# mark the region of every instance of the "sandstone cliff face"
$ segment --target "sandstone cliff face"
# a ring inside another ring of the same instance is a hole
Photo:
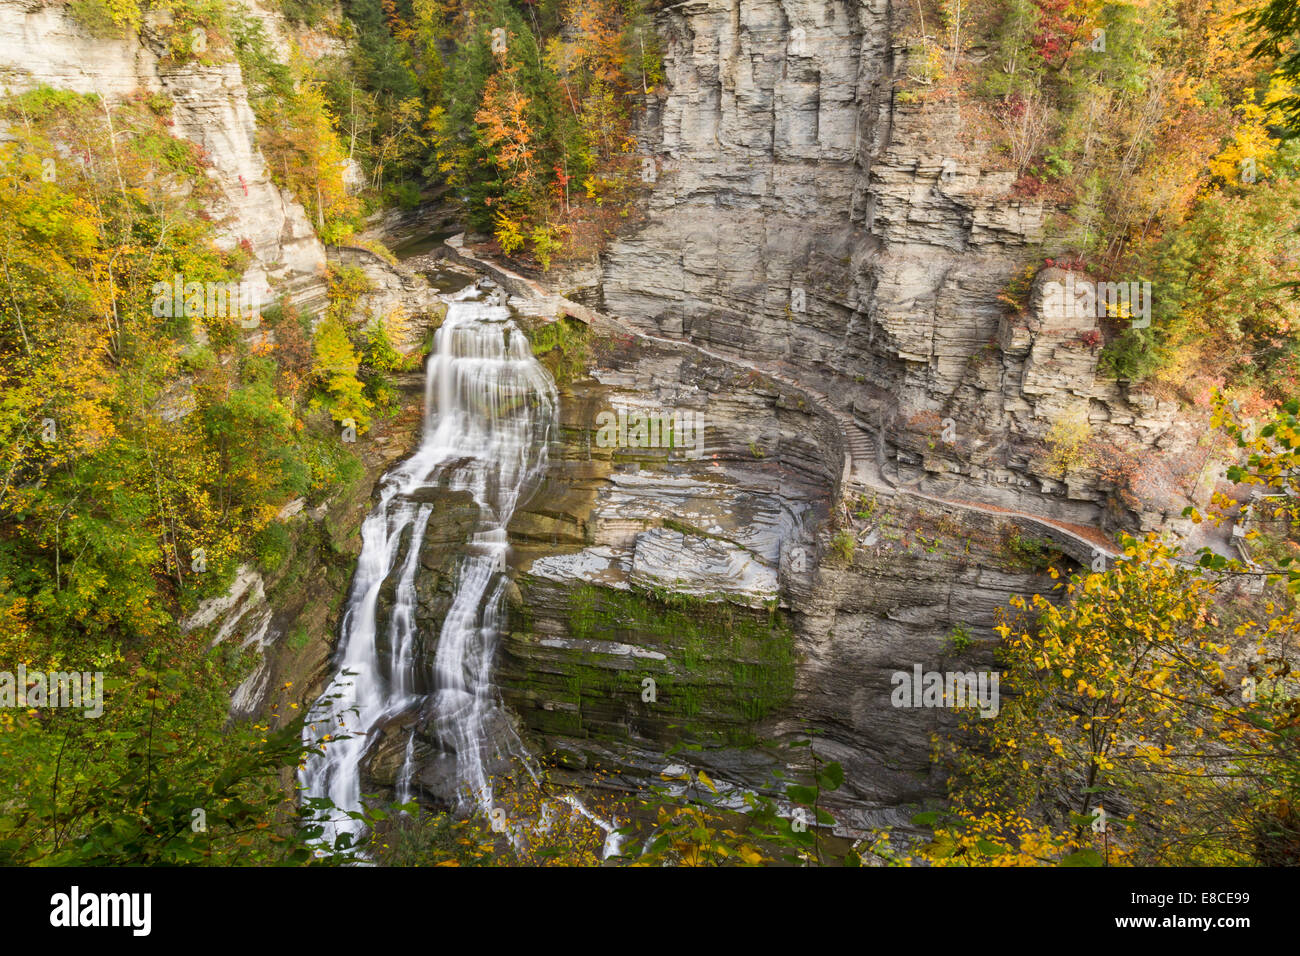
[[[959,494],[974,484],[984,500],[1107,529],[1189,532],[1193,526],[1180,515],[1186,504],[1206,501],[1222,469],[1211,457],[1203,420],[1181,414],[1177,401],[1130,387],[1099,371],[1101,332],[1098,319],[1064,307],[1045,291],[1074,277],[1058,267],[1040,270],[1030,290],[1026,310],[1002,315],[994,338],[970,356],[964,378],[937,413],[897,422],[892,431],[901,459],[908,458],[928,489]],[[1049,441],[1053,424],[1072,420],[1087,424],[1090,438],[1077,463],[1064,467],[1051,461]],[[947,441],[943,437],[944,419],[951,427]]]
[[[602,289],[605,306],[650,330],[682,335],[772,360],[796,355],[810,367],[834,361],[858,304],[853,265],[869,248],[860,154],[879,110],[877,87],[887,65],[885,6],[791,4],[789,15],[778,2],[747,4],[696,2],[678,5],[660,14],[658,25],[664,49],[668,95],[650,105],[645,134],[659,167],[646,227],[613,247],[606,258]],[[805,312],[791,312],[794,289],[806,291]],[[795,21],[807,37],[793,52]]]
[[[775,746],[812,738],[819,758],[839,760],[847,770],[844,787],[828,801],[841,825],[853,830],[907,823],[915,809],[943,794],[943,780],[930,761],[931,734],[956,725],[953,710],[894,707],[895,676],[914,669],[968,672],[993,668],[993,625],[1011,595],[1050,592],[1047,563],[1063,560],[1046,541],[1031,544],[1013,520],[862,483],[845,467],[845,434],[813,393],[691,345],[627,335],[617,324],[593,315],[583,372],[561,386],[561,432],[544,485],[510,522],[513,578],[509,622],[497,656],[496,680],[532,752],[552,762],[559,779],[629,788],[653,785],[671,765],[704,768],[723,787],[773,788],[773,771],[800,772],[808,750]],[[703,416],[704,441],[698,458],[673,448],[601,443],[601,415],[619,407]],[[398,752],[386,745],[371,767],[378,786],[390,786]],[[848,549],[834,541],[830,521],[846,496],[851,503],[840,532],[854,543]],[[436,633],[440,615],[436,592],[422,606],[422,629]],[[441,782],[421,777],[421,787],[435,799]]]
[[[562,440],[554,450],[546,483],[510,526],[518,570],[508,630],[498,659],[498,678],[507,702],[539,740],[539,753],[560,752],[565,766],[619,771],[629,784],[652,779],[668,765],[664,753],[678,741],[703,746],[698,763],[734,782],[754,773],[762,784],[771,759],[750,749],[791,701],[797,660],[784,585],[791,575],[791,557],[815,552],[817,531],[839,479],[842,456],[836,429],[797,393],[686,347],[633,339],[604,322],[593,331],[591,372],[561,390]],[[674,420],[674,438],[649,441],[608,427],[621,410]],[[814,561],[796,561],[803,577]]]
[[[1107,529],[1176,528],[1186,501],[1203,497],[1214,477],[1192,423],[1179,419],[1175,404],[1117,382],[1099,370],[1099,322],[1063,314],[1044,299],[1045,284],[1066,277],[1059,269],[1038,274],[1021,309],[1007,306],[1005,290],[1054,249],[1042,202],[1017,198],[1014,180],[958,99],[909,101],[895,94],[907,73],[906,6],[881,0],[854,2],[692,0],[663,9],[656,18],[665,57],[666,88],[648,108],[641,141],[655,168],[644,220],[604,255],[595,297],[600,307],[649,334],[684,339],[807,385],[837,409],[854,456],[852,476],[840,489],[849,502],[853,557],[835,556],[829,527],[820,528],[808,575],[781,577],[780,602],[790,613],[797,664],[790,702],[756,729],[768,739],[816,732],[815,751],[847,768],[837,818],[862,827],[907,821],[908,809],[943,793],[943,781],[930,761],[930,734],[954,724],[953,711],[892,707],[892,675],[913,669],[967,671],[993,668],[993,625],[1012,594],[1050,593],[1045,564],[1061,558],[1049,541],[990,511],[974,512],[911,493],[919,491]],[[517,701],[519,712],[571,761],[604,760],[626,770],[629,754],[646,745],[647,714],[584,698],[577,703],[596,714],[587,735],[573,733],[573,708],[552,680],[535,677],[533,694]],[[1062,469],[1051,461],[1046,440],[1055,422],[1080,416],[1088,423],[1100,460]],[[569,673],[554,648],[531,647],[516,635],[506,643],[506,672]],[[692,757],[740,782],[756,783],[760,766],[707,751]],[[563,602],[524,579],[524,588],[553,619],[563,616]],[[561,712],[549,720],[531,718],[529,705]],[[599,742],[613,735],[631,748]]]
[[[675,6],[660,16],[668,90],[644,133],[663,164],[644,230],[613,247],[606,261],[603,296],[610,309],[642,323],[814,370],[870,378],[856,390],[864,401],[896,389],[907,409],[919,409],[957,385],[969,353],[995,335],[999,313],[995,297],[1030,244],[1041,239],[1043,209],[1004,198],[1013,177],[966,160],[959,142],[960,116],[956,104],[901,105],[894,100],[895,37],[889,3],[773,3],[695,2]]]
[[[390,264],[373,252],[355,247],[338,246],[330,248],[328,255],[331,265],[358,268],[365,276],[371,289],[359,296],[351,320],[360,323],[384,321],[396,349],[403,354],[411,354],[417,351],[430,326],[438,324],[446,309],[436,290],[423,275]]]
[[[1014,180],[972,118],[972,107],[954,98],[911,101],[896,94],[907,78],[907,6],[882,0],[852,2],[692,0],[660,11],[657,22],[664,51],[666,88],[648,110],[641,139],[657,170],[644,224],[609,248],[598,287],[604,307],[651,332],[679,336],[756,361],[788,368],[797,379],[817,385],[868,426],[887,425],[888,453],[904,478],[1009,506],[1032,498],[1032,510],[1080,522],[1155,528],[1175,520],[1203,477],[1185,463],[1193,437],[1175,423],[1175,407],[1098,374],[1096,346],[1037,308],[1013,317],[999,296],[1012,280],[1054,248],[1042,202],[1016,198]],[[1155,477],[1116,476],[1085,467],[1065,476],[1044,465],[1043,441],[1055,421],[1082,411],[1108,445],[1154,465]],[[937,448],[942,420],[952,419],[957,439]]]
[[[256,140],[256,125],[239,66],[234,61],[211,65],[171,63],[152,29],[158,20],[146,24],[140,37],[97,38],[71,16],[65,4],[48,5],[38,0],[0,0],[0,88],[16,93],[41,85],[118,99],[133,92],[166,93],[173,101],[174,134],[202,146],[211,165],[209,173],[222,196],[212,211],[227,249],[247,239],[257,259],[244,280],[257,285],[267,284],[275,293],[288,292],[296,303],[312,311],[323,304],[325,253],[301,205],[273,184]],[[263,12],[275,36],[282,28],[270,14]]]

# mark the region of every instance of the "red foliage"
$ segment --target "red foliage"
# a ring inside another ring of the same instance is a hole
[[[1056,267],[1067,270],[1077,272],[1088,272],[1092,269],[1081,254],[1076,253],[1068,257],[1059,259],[1047,258],[1043,261],[1047,267]]]
[[[1046,190],[1049,184],[1034,172],[1026,172],[1012,186],[1010,194],[1013,198],[1024,199],[1033,199]]]
[[[1061,64],[1069,55],[1079,37],[1081,24],[1070,20],[1066,15],[1071,0],[1034,0],[1039,10],[1038,31],[1032,41],[1035,51],[1050,65],[1056,66]]]

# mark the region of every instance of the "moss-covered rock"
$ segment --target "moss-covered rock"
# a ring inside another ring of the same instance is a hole
[[[747,608],[719,598],[694,598],[677,594],[586,585],[568,589],[526,574],[520,576],[519,598],[511,607],[511,626],[499,657],[498,679],[505,697],[529,729],[545,737],[637,742],[661,750],[679,743],[708,746],[746,746],[756,742],[758,724],[791,700],[795,669],[794,632],[782,611]]]

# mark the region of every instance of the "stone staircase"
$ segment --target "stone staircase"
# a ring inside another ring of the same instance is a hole
[[[885,479],[878,465],[875,437],[855,423],[851,416],[836,412],[836,418],[840,420],[843,427],[847,449],[852,460],[852,472],[854,477],[865,482]]]

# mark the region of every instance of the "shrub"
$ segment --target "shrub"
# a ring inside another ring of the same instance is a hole
[[[1051,427],[1046,438],[1049,449],[1049,461],[1052,467],[1065,475],[1072,469],[1088,463],[1088,456],[1086,452],[1091,433],[1086,411],[1081,409],[1076,409],[1058,419]]]
[[[254,552],[259,565],[264,572],[270,573],[278,570],[288,556],[292,546],[291,537],[287,528],[281,523],[273,521],[254,536]]]
[[[832,548],[844,563],[851,563],[856,549],[856,540],[850,529],[842,529],[833,536],[831,542]]]
[[[974,640],[968,626],[963,623],[958,623],[950,632],[947,639],[949,650],[959,654],[964,652],[974,645]]]

